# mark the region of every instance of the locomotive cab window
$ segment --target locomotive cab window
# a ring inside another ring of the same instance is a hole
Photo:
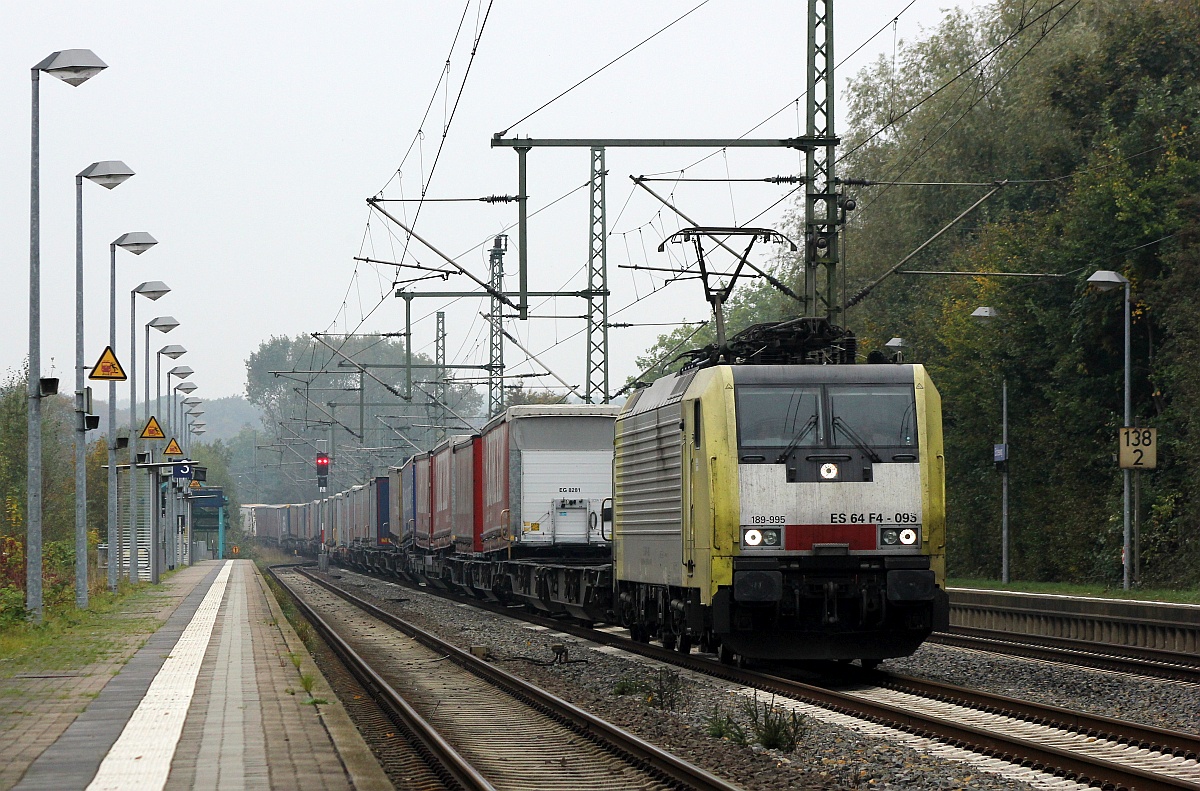
[[[832,447],[847,448],[862,445],[872,448],[917,448],[917,431],[914,393],[912,387],[879,385],[828,386],[829,410],[831,416],[830,439]]]
[[[737,421],[739,440],[739,455],[742,461],[773,461],[781,448],[809,448],[823,445],[825,431],[820,387],[761,386],[746,385],[736,388]]]

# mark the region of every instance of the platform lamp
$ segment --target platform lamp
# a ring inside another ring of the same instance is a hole
[[[903,349],[909,345],[900,337],[894,337],[885,343],[885,347],[893,351],[892,361],[896,363],[903,363],[904,357]]]
[[[165,346],[156,352],[156,413],[162,415],[161,392],[161,364],[162,356],[175,360],[187,352],[186,348],[181,345],[174,344]],[[171,370],[186,369],[189,376],[193,369],[187,366],[177,366]],[[169,415],[165,418],[169,434],[170,420]],[[168,370],[168,390],[170,390],[170,379],[172,372]],[[182,379],[187,377],[179,377]]]
[[[173,367],[167,374],[167,379],[169,395],[176,391],[171,386],[171,377],[174,376],[182,381],[194,373],[194,371],[190,366],[183,365]],[[168,414],[168,421],[174,434],[178,429],[176,418],[177,398],[171,395],[171,400],[168,404],[167,412]]]
[[[136,472],[138,461],[138,441],[136,391],[136,300],[139,295],[155,301],[171,291],[163,281],[146,281],[131,289],[129,374],[128,375],[130,387],[130,439],[129,448],[130,470],[130,545],[131,551],[129,569],[129,581],[136,585],[139,575],[139,554],[136,519],[138,492]]]
[[[188,395],[180,402],[178,409],[179,429],[185,443],[185,452],[188,453],[190,459],[191,448],[190,437],[188,434],[188,425],[185,412],[203,402],[201,398],[191,395],[197,388],[190,382],[184,384],[193,385],[187,389],[179,388]]]
[[[189,423],[189,428],[192,434],[197,435],[204,433],[203,430],[206,426],[206,422],[194,419]],[[204,412],[194,412],[189,411],[189,416],[197,417]],[[197,429],[201,429],[198,432]]]
[[[149,404],[150,390],[149,372],[150,368],[150,348],[149,341],[151,328],[163,333],[168,333],[181,324],[172,316],[160,316],[153,319],[145,325],[145,336],[144,340],[146,372],[144,390],[144,408],[146,413],[150,414]],[[156,409],[154,415],[160,421],[164,418],[158,413],[158,405],[156,401]],[[160,362],[160,358],[156,354],[156,362]],[[156,378],[159,373],[156,369]]]
[[[1010,582],[1010,551],[1009,511],[1008,430],[1007,390],[1007,375],[1002,375],[1002,444],[993,448],[993,462],[1000,468],[1002,479],[1002,534],[1001,539],[1002,583]],[[998,311],[990,306],[979,306],[970,316],[980,325],[991,325],[1000,317]]]
[[[85,382],[84,299],[83,208],[83,183],[85,179],[111,190],[132,176],[134,172],[121,161],[102,161],[93,163],[76,175],[76,309],[75,336],[76,347],[75,406],[76,416],[75,481],[76,607],[85,610],[88,604],[87,559],[87,496],[86,455],[88,426],[86,417],[89,406]]]
[[[108,581],[110,590],[116,592],[119,564],[112,559],[114,548],[118,547],[117,514],[117,476],[116,399],[116,380],[109,382],[108,402],[109,416],[108,471],[108,524],[107,535],[110,555]],[[116,251],[118,247],[138,256],[157,244],[153,236],[145,232],[127,232],[110,243],[110,283],[109,346],[115,353],[117,349],[116,320]]]
[[[1109,270],[1099,270],[1092,274],[1086,282],[1100,291],[1110,291],[1124,286],[1124,428],[1130,428],[1132,423],[1131,377],[1131,281],[1117,272]],[[1123,469],[1123,550],[1122,555],[1123,577],[1123,588],[1129,591],[1131,583],[1131,481],[1129,469]]]
[[[42,552],[42,487],[41,398],[58,390],[48,379],[44,386],[41,375],[40,319],[40,73],[45,72],[73,86],[78,86],[103,70],[107,65],[88,49],[72,49],[53,52],[31,68],[30,228],[29,293],[28,313],[29,318],[27,396],[26,606],[26,610],[35,624],[43,621]]]

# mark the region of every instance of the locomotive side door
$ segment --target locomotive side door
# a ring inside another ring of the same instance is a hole
[[[707,477],[703,468],[704,456],[701,433],[702,427],[702,405],[699,397],[683,403],[681,426],[683,430],[682,445],[683,487],[686,497],[683,506],[682,545],[682,563],[685,580],[693,577],[696,570],[696,549],[697,507],[703,508],[705,499],[702,495]]]

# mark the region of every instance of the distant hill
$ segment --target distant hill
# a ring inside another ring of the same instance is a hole
[[[204,442],[213,442],[219,439],[224,440],[232,439],[246,426],[257,429],[261,427],[261,413],[258,407],[251,404],[242,396],[230,396],[205,401],[201,408],[206,412],[201,419],[206,422],[206,432],[203,436]]]

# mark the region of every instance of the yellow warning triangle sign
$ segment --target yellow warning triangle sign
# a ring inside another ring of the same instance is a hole
[[[164,456],[182,456],[184,454],[176,440],[172,438],[164,451]]]
[[[194,489],[198,489],[202,487],[199,481],[194,480],[189,484],[189,488]]]
[[[144,429],[139,436],[140,439],[165,439],[166,436],[161,427],[154,416],[151,416],[148,421]]]
[[[127,376],[113,351],[111,346],[107,346],[87,378],[91,380],[125,381]]]

